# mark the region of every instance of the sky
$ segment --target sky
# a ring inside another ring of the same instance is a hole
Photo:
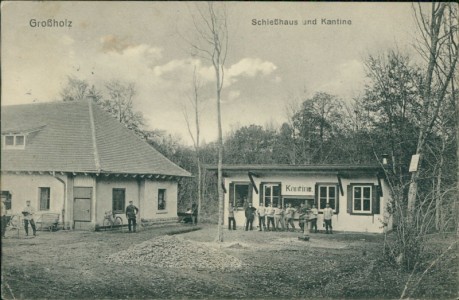
[[[203,141],[210,142],[217,138],[215,74],[209,61],[192,55],[190,41],[197,41],[191,16],[198,16],[195,2],[27,2],[2,2],[1,37],[2,81],[1,106],[39,102],[60,101],[60,93],[67,82],[67,76],[74,76],[100,89],[111,79],[135,84],[134,110],[142,112],[147,122],[147,128],[164,130],[190,145],[191,141],[183,112],[192,113],[188,99],[192,93],[192,74],[195,67],[201,84],[201,135]],[[286,107],[293,102],[310,97],[317,92],[326,92],[337,96],[347,102],[362,93],[366,80],[363,60],[369,55],[378,55],[395,48],[412,55],[416,29],[410,3],[314,3],[226,2],[229,37],[222,102],[223,132],[250,124],[279,126],[287,120]],[[298,25],[269,25],[275,19],[296,21]],[[65,26],[41,27],[42,21],[53,20]],[[337,20],[344,24],[323,24],[322,20]],[[258,24],[267,20],[268,25]]]

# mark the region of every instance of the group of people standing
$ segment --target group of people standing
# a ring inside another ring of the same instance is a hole
[[[245,209],[245,216],[246,220],[245,225],[245,231],[253,230],[253,224],[256,217],[258,218],[258,225],[259,231],[295,231],[294,217],[295,213],[299,213],[299,226],[301,231],[304,231],[304,226],[309,222],[311,225],[311,232],[318,233],[317,222],[319,212],[315,205],[310,208],[302,204],[299,208],[295,209],[289,203],[285,208],[281,205],[277,206],[272,205],[265,207],[261,203],[257,210],[251,203],[248,203]],[[332,221],[333,211],[327,203],[325,210],[323,208],[324,224],[327,234],[332,232]],[[230,203],[228,214],[228,230],[236,230],[236,220],[234,214],[236,210]]]

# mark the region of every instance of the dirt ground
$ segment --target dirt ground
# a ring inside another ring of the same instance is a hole
[[[409,275],[382,260],[383,235],[370,234],[353,234],[337,233],[332,235],[312,234],[309,242],[298,241],[299,232],[224,231],[225,242],[220,244],[214,241],[217,234],[215,225],[199,226],[200,230],[179,234],[175,236],[188,240],[199,242],[242,260],[243,265],[241,269],[224,271],[196,268],[188,269],[160,268],[149,265],[107,263],[107,256],[148,240],[154,239],[162,235],[190,230],[191,226],[177,225],[153,229],[149,228],[133,234],[119,231],[96,232],[74,231],[39,232],[36,238],[26,238],[22,231],[18,237],[15,232],[7,232],[7,238],[2,240],[2,299],[184,299],[193,298],[219,299],[223,298],[272,299],[358,298],[363,299],[399,298]],[[432,268],[410,295],[414,298],[453,299],[458,297],[458,268],[457,251],[450,251],[436,267]],[[451,242],[452,238],[444,239],[434,238],[432,252]],[[169,251],[159,248],[154,251]]]

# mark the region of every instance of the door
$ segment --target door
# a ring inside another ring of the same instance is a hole
[[[91,221],[91,214],[92,192],[92,188],[84,187],[74,187],[74,202],[73,213],[74,221],[78,221],[89,222]]]
[[[87,199],[75,198],[74,201],[74,221],[91,221],[91,209],[90,211],[91,205],[91,199]]]

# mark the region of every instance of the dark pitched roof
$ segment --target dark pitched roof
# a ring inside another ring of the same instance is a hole
[[[373,170],[380,169],[382,166],[371,164],[343,164],[303,165],[272,164],[223,164],[222,167],[223,170],[235,170],[239,171],[262,170],[297,170],[301,171],[318,170],[327,170],[325,171],[334,170]],[[214,165],[206,165],[205,167],[210,170],[216,170],[218,166]]]
[[[2,134],[11,133],[27,133],[25,150],[2,149],[1,156],[1,165],[2,171],[41,171],[107,173],[142,174],[181,176],[191,176],[188,172],[173,163],[92,102],[83,101],[79,102],[51,102],[47,103],[7,106],[2,107],[1,117]]]
[[[248,164],[244,165],[223,165],[222,170],[226,173],[250,172],[263,173],[293,173],[344,173],[350,172],[355,173],[378,173],[382,171],[382,167],[378,165],[363,164],[343,165],[334,164],[324,165],[294,165],[272,164]],[[217,171],[217,165],[206,165],[205,168],[210,171]]]

